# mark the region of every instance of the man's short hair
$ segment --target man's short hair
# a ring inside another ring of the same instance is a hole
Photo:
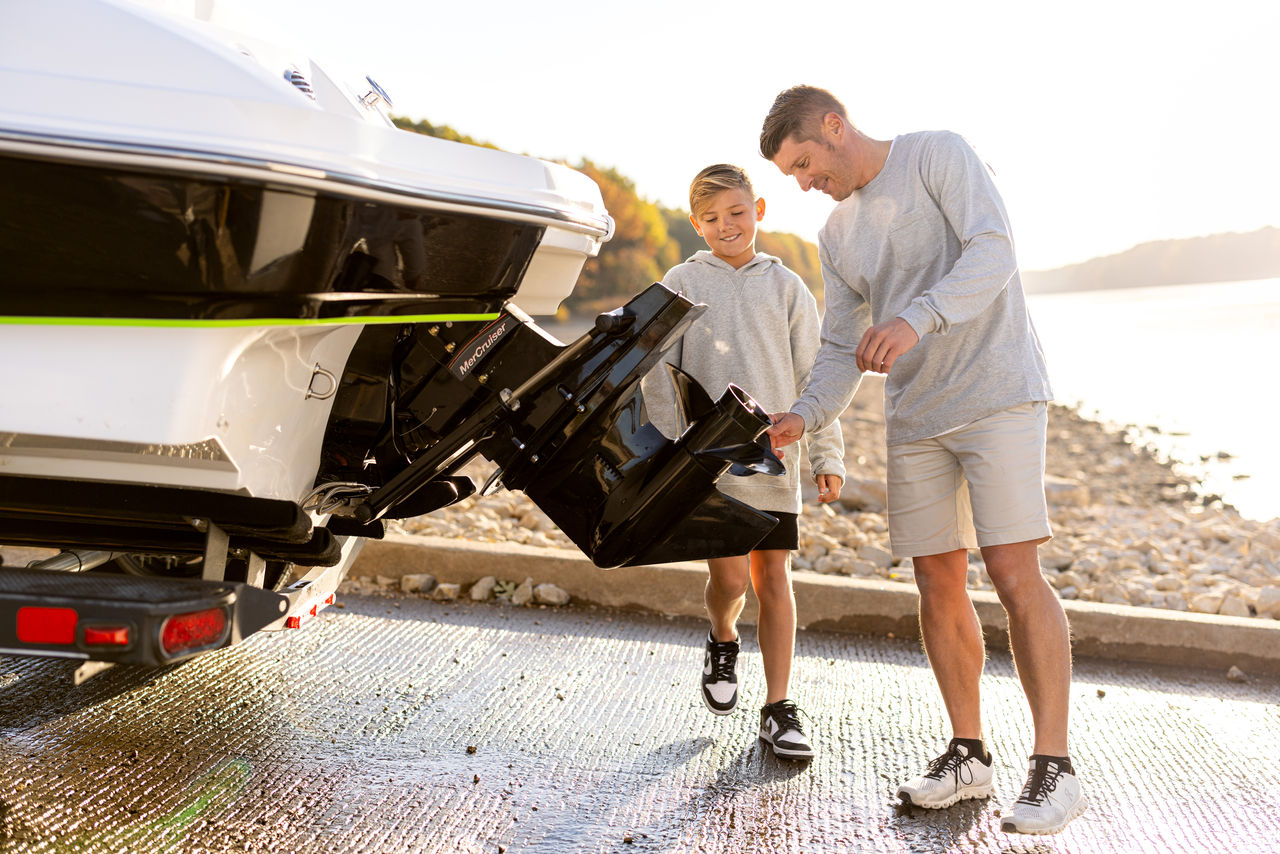
[[[743,168],[728,164],[716,164],[705,168],[698,173],[691,183],[689,190],[690,213],[696,217],[699,210],[707,204],[713,196],[724,190],[741,189],[754,201],[756,197],[751,183]]]
[[[848,118],[843,104],[825,89],[806,85],[797,85],[781,92],[776,98],[764,121],[760,138],[760,151],[765,159],[772,161],[785,141],[793,137],[799,142],[820,140],[822,117],[833,111],[848,123]]]

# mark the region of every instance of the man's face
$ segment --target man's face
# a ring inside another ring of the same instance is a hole
[[[856,178],[856,170],[848,153],[830,140],[825,131],[820,140],[798,141],[794,135],[783,142],[772,162],[786,175],[794,177],[803,191],[813,189],[828,195],[837,201],[842,201],[860,186]]]

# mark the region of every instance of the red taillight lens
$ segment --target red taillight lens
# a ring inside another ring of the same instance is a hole
[[[74,644],[78,616],[75,610],[70,608],[23,607],[18,610],[16,620],[17,637],[20,642],[32,644]]]
[[[126,647],[130,644],[129,628],[125,626],[85,626],[83,640],[86,646],[115,646]]]
[[[200,611],[171,616],[166,619],[161,628],[161,646],[166,655],[172,656],[184,652],[216,645],[224,639],[227,629],[227,615],[224,608],[212,608]]]

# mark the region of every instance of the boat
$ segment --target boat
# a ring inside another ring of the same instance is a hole
[[[649,424],[638,385],[702,309],[654,283],[567,344],[540,327],[533,316],[554,312],[614,228],[595,183],[565,165],[401,131],[389,120],[390,96],[371,78],[349,86],[306,57],[199,19],[118,0],[51,0],[0,5],[0,364],[0,548],[45,549],[49,557],[0,571],[0,651],[104,662],[163,664],[238,642],[256,631],[299,627],[328,604],[366,539],[382,537],[389,520],[421,515],[498,488],[523,490],[602,568],[745,553],[776,520],[717,492],[714,481],[725,471],[775,473],[782,469],[763,436],[769,420],[745,391],[731,386],[714,399],[685,374],[667,366],[683,405],[685,430],[670,440]],[[462,472],[477,457],[495,466],[484,485]]]

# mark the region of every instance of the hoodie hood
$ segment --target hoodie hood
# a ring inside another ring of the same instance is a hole
[[[781,263],[780,259],[765,253],[757,252],[753,258],[742,267],[736,269],[726,261],[717,256],[709,250],[700,250],[688,259],[688,263],[703,263],[726,272],[744,275],[762,275],[768,272],[771,265]]]

